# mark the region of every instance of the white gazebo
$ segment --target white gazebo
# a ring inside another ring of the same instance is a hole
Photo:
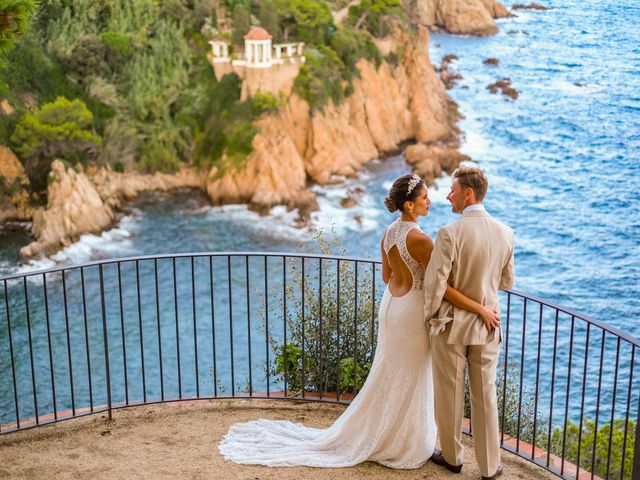
[[[269,68],[272,64],[272,37],[264,28],[253,26],[244,37],[245,49],[245,59],[247,67],[260,68]]]

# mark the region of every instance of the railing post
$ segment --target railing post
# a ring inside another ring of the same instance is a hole
[[[105,355],[105,368],[106,374],[107,396],[108,415],[108,419],[112,421],[112,405],[110,379],[110,369],[109,354],[106,319],[106,313],[104,289],[103,266],[101,263],[99,267],[100,281],[101,307],[102,311],[103,339]]]
[[[636,430],[634,450],[634,456],[633,467],[632,480],[640,480],[640,397],[639,395],[638,404],[638,408],[636,418]],[[623,453],[623,459],[624,457],[624,451]]]

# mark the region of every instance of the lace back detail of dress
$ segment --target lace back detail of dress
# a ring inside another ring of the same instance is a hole
[[[387,256],[392,246],[397,246],[399,252],[401,257],[412,274],[413,278],[413,284],[412,289],[422,289],[425,271],[424,267],[409,254],[406,244],[406,238],[408,233],[414,229],[421,231],[417,223],[406,221],[397,220],[389,226],[385,232],[383,246]]]

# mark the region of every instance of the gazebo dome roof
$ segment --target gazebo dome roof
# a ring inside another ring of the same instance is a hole
[[[244,40],[271,40],[272,36],[263,28],[255,26],[252,26],[248,33],[244,35]]]

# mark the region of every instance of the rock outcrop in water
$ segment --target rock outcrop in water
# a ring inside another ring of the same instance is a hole
[[[503,4],[496,0],[402,0],[402,4],[414,22],[425,26],[442,28],[450,33],[483,36],[495,35],[498,31],[495,19],[508,17],[512,15]]]
[[[23,258],[38,257],[52,254],[60,248],[69,245],[78,239],[81,234],[88,233],[98,233],[110,226],[115,219],[114,211],[103,202],[95,187],[85,174],[66,167],[61,161],[54,161],[49,175],[47,208],[38,208],[33,215],[32,232],[37,240],[21,249],[20,254]]]
[[[496,94],[499,90],[504,95],[514,100],[519,97],[519,93],[516,89],[511,86],[512,82],[509,78],[503,78],[486,87],[490,92]]]
[[[115,211],[125,202],[134,198],[143,191],[157,190],[164,191],[180,188],[193,188],[204,189],[206,176],[191,168],[185,168],[175,174],[157,173],[153,175],[130,173],[119,173],[103,168],[84,171],[65,166],[62,161],[56,160],[52,164],[47,193],[48,202],[46,208],[37,208],[33,214],[32,232],[37,240],[20,249],[22,259],[47,256],[77,241],[81,235],[91,233],[96,234],[110,227],[116,219]]]
[[[515,4],[511,7],[515,10],[538,10],[545,11],[550,9],[551,8],[533,2],[532,3],[526,4]]]
[[[459,80],[462,79],[462,75],[455,70],[449,68],[451,62],[458,59],[457,55],[449,54],[442,58],[441,65],[435,69],[438,73],[441,80],[445,86],[446,89],[450,89],[454,87]]]

